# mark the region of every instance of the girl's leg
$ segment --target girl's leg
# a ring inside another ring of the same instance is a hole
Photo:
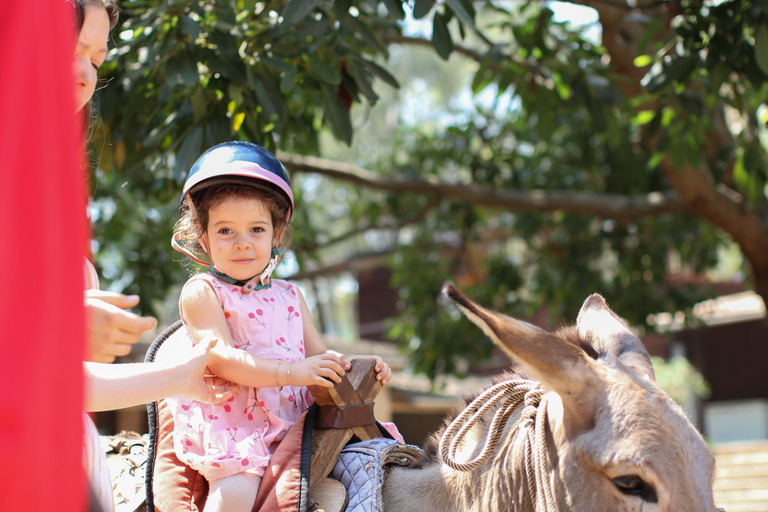
[[[244,473],[240,473],[209,482],[209,491],[206,503],[203,512],[251,512],[255,502],[257,494],[261,481],[261,477],[252,474]]]

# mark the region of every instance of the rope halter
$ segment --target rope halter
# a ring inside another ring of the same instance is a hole
[[[474,399],[450,424],[442,435],[439,445],[440,455],[445,464],[457,471],[470,471],[476,469],[486,461],[494,451],[498,444],[508,420],[517,407],[522,404],[523,408],[517,428],[524,436],[525,445],[524,456],[525,471],[529,494],[537,512],[558,512],[550,480],[551,464],[546,444],[547,407],[548,398],[544,389],[535,381],[516,379],[501,382],[493,386]],[[497,407],[487,432],[483,448],[479,455],[467,462],[457,462],[456,453],[466,435],[488,410]]]

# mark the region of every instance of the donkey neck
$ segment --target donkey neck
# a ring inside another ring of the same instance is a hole
[[[427,510],[463,510],[455,493],[462,491],[449,485],[443,470],[451,470],[440,464],[433,464],[419,469],[412,469],[396,467],[392,468],[385,479],[383,487],[383,511],[388,512],[419,512]]]
[[[507,510],[515,512],[535,512],[535,506],[530,499],[523,461],[523,443],[517,443],[519,447],[509,448],[481,468],[468,472],[455,471],[444,464],[438,462],[420,469],[413,469],[396,467],[392,468],[385,479],[383,487],[383,512],[422,512],[426,510],[444,511],[485,512],[496,510]]]

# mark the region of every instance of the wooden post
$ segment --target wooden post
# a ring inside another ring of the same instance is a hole
[[[316,402],[321,408],[332,407],[345,408],[343,407],[369,405],[372,409],[374,400],[381,389],[381,384],[376,378],[375,361],[370,359],[354,359],[350,370],[342,377],[342,381],[331,388],[312,386],[308,387]],[[312,439],[312,460],[310,470],[310,491],[329,475],[333,469],[343,448],[353,436],[362,441],[382,436],[375,422],[365,424],[335,428],[316,428]]]

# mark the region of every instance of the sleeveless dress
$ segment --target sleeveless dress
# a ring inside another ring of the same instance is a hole
[[[174,446],[176,454],[181,461],[198,471],[210,481],[243,472],[262,476],[279,442],[296,420],[314,401],[306,387],[291,386],[256,388],[241,386],[240,391],[227,402],[219,404],[206,404],[180,397],[166,399],[174,419]],[[273,279],[271,288],[243,294],[238,286],[226,283],[209,273],[193,276],[190,281],[201,279],[212,288],[218,296],[235,347],[263,358],[287,362],[298,361],[305,357],[302,321],[298,293],[294,285],[282,280]],[[192,339],[186,327],[181,327],[187,331],[188,342],[192,347]]]

